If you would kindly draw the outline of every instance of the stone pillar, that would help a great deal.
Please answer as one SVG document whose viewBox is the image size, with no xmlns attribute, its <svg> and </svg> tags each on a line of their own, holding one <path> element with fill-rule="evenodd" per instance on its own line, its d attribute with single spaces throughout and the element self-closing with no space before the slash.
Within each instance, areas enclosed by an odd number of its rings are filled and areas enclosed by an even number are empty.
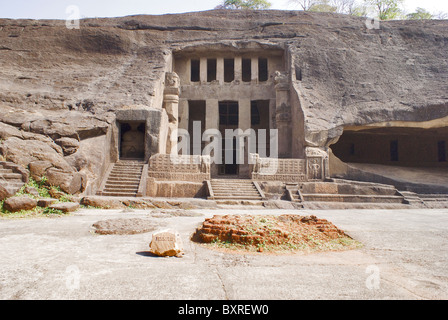
<svg viewBox="0 0 448 320">
<path fill-rule="evenodd" d="M 258 57 L 257 59 L 256 57 L 251 59 L 251 79 L 252 83 L 258 83 Z"/>
<path fill-rule="evenodd" d="M 207 99 L 206 102 L 206 115 L 205 120 L 206 118 L 205 128 L 206 130 L 210 129 L 214 129 L 219 130 L 219 103 L 218 99 Z M 212 163 L 211 165 L 210 163 L 210 173 L 213 177 L 218 175 L 218 166 L 216 163 Z M 209 155 L 212 156 L 216 156 L 213 154 Z"/>
<path fill-rule="evenodd" d="M 184 99 L 180 99 L 179 104 L 179 109 L 178 113 L 179 125 L 178 124 L 179 129 L 184 129 L 188 131 L 189 115 L 189 105 L 188 100 Z"/>
<path fill-rule="evenodd" d="M 239 128 L 244 131 L 251 128 L 251 99 L 240 99 L 239 102 Z M 244 146 L 243 155 L 244 163 L 239 165 L 239 177 L 250 177 L 250 170 L 248 162 L 248 140 L 245 136 L 244 141 Z"/>
<path fill-rule="evenodd" d="M 206 118 L 205 129 L 219 129 L 219 104 L 218 99 L 207 99 L 206 102 Z"/>
<path fill-rule="evenodd" d="M 187 82 L 185 83 L 191 84 L 191 59 L 187 59 L 186 64 L 186 80 Z"/>
<path fill-rule="evenodd" d="M 205 58 L 200 58 L 200 83 L 205 84 L 203 83 L 207 83 L 207 59 Z"/>
<path fill-rule="evenodd" d="M 289 82 L 288 73 L 276 71 L 275 75 L 276 103 L 275 121 L 278 132 L 278 148 L 279 158 L 290 158 L 291 156 L 292 139 L 291 116 L 291 108 L 289 96 Z"/>
<path fill-rule="evenodd" d="M 178 119 L 179 117 L 179 105 L 180 83 L 179 78 L 177 74 L 173 72 L 167 72 L 165 80 L 164 103 L 164 108 L 166 111 L 168 118 L 168 127 L 166 147 L 166 153 L 170 154 L 173 150 L 177 149 L 177 135 L 172 137 L 173 134 L 177 131 L 179 123 Z"/>
<path fill-rule="evenodd" d="M 224 83 L 224 58 L 217 58 L 217 79 L 220 85 L 223 85 Z"/>
<path fill-rule="evenodd" d="M 235 57 L 234 61 L 234 65 L 235 71 L 234 69 L 235 75 L 235 79 L 236 83 L 242 82 L 242 57 Z"/>
</svg>

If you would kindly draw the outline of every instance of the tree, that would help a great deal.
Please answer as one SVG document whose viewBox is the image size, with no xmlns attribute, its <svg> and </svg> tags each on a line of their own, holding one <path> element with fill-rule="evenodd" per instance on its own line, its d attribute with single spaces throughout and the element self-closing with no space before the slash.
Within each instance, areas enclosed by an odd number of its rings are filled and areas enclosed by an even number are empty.
<svg viewBox="0 0 448 320">
<path fill-rule="evenodd" d="M 299 8 L 305 11 L 329 12 L 333 12 L 358 16 L 366 16 L 368 11 L 366 5 L 358 5 L 357 0 L 290 0 L 290 2 L 299 6 Z"/>
<path fill-rule="evenodd" d="M 438 19 L 445 20 L 443 19 L 448 19 L 448 13 L 442 12 L 436 12 L 435 14 L 434 12 L 433 18 Z"/>
<path fill-rule="evenodd" d="M 331 4 L 332 6 L 337 8 L 336 12 L 340 13 L 351 14 L 354 10 L 356 6 L 356 1 L 354 0 L 331 0 Z"/>
<path fill-rule="evenodd" d="M 217 6 L 216 9 L 252 9 L 256 10 L 269 9 L 272 5 L 269 1 L 265 0 L 225 0 L 222 4 Z"/>
<path fill-rule="evenodd" d="M 319 3 L 321 1 L 317 0 L 290 0 L 290 3 L 295 4 L 296 4 L 304 11 L 306 11 L 310 10 L 311 7 Z"/>
<path fill-rule="evenodd" d="M 402 10 L 400 7 L 403 2 L 403 0 L 365 0 L 366 3 L 372 5 L 376 10 L 378 14 L 378 18 L 381 20 L 390 20 L 398 18 L 402 12 Z"/>
<path fill-rule="evenodd" d="M 309 11 L 316 12 L 331 12 L 333 13 L 337 12 L 338 8 L 335 6 L 331 5 L 330 1 L 328 0 L 321 0 L 317 3 L 312 5 L 309 9 Z"/>
<path fill-rule="evenodd" d="M 412 13 L 406 15 L 406 18 L 410 20 L 419 20 L 432 19 L 433 17 L 433 15 L 431 13 L 424 9 L 419 7 L 419 8 L 416 9 L 416 12 Z"/>
</svg>

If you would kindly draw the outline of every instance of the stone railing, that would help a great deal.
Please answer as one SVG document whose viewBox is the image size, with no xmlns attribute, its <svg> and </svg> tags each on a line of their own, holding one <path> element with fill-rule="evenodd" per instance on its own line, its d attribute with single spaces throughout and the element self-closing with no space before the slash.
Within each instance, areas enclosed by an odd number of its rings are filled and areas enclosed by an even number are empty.
<svg viewBox="0 0 448 320">
<path fill-rule="evenodd" d="M 251 154 L 252 164 L 251 176 L 253 180 L 268 181 L 297 182 L 314 181 L 320 181 L 324 180 L 329 176 L 328 161 L 328 155 L 326 151 L 320 148 L 310 147 L 306 147 L 306 159 L 288 159 L 262 158 L 257 154 Z"/>
<path fill-rule="evenodd" d="M 302 181 L 306 181 L 306 159 L 289 159 L 261 158 L 256 154 L 252 154 L 252 180 L 271 181 L 296 182 Z"/>
<path fill-rule="evenodd" d="M 210 156 L 179 156 L 167 154 L 156 154 L 149 159 L 148 176 L 160 181 L 192 181 L 201 182 L 206 180 L 210 180 Z"/>
</svg>

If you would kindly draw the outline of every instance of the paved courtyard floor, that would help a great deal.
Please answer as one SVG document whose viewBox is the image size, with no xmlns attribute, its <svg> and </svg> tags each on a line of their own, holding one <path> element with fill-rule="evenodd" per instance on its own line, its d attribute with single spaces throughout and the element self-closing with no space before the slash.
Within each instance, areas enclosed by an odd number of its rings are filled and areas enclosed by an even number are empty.
<svg viewBox="0 0 448 320">
<path fill-rule="evenodd" d="M 39 219 L 0 219 L 0 299 L 193 299 L 197 300 L 214 299 L 281 299 L 448 299 L 448 209 L 420 210 L 245 210 L 192 210 L 203 215 L 191 217 L 152 217 L 158 228 L 176 228 L 184 239 L 185 253 L 184 258 L 160 258 L 148 254 L 151 233 L 132 235 L 96 235 L 91 232 L 91 225 L 97 221 L 119 218 L 150 217 L 151 210 L 107 210 L 83 209 L 69 216 Z M 281 214 L 285 213 L 312 215 L 329 220 L 365 245 L 360 249 L 340 252 L 276 255 L 263 253 L 251 254 L 235 254 L 213 251 L 191 242 L 189 238 L 204 218 L 217 214 Z"/>
</svg>

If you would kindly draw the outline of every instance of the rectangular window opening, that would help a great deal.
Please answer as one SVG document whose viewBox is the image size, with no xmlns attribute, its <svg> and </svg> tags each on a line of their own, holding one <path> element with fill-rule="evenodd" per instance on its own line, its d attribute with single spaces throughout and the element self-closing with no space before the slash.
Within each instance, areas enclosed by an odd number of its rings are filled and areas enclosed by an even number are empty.
<svg viewBox="0 0 448 320">
<path fill-rule="evenodd" d="M 191 62 L 191 82 L 199 82 L 200 80 L 200 60 L 192 59 Z"/>
<path fill-rule="evenodd" d="M 251 82 L 252 70 L 252 66 L 251 59 L 242 59 L 242 81 L 245 82 Z"/>
<path fill-rule="evenodd" d="M 224 81 L 228 83 L 234 81 L 235 77 L 234 60 L 235 59 L 224 59 Z"/>
<path fill-rule="evenodd" d="M 207 59 L 207 82 L 211 82 L 217 80 L 217 60 L 215 59 Z"/>
<path fill-rule="evenodd" d="M 262 82 L 267 81 L 268 79 L 268 59 L 264 58 L 259 58 L 258 65 L 259 71 L 258 69 L 259 81 Z"/>
</svg>

